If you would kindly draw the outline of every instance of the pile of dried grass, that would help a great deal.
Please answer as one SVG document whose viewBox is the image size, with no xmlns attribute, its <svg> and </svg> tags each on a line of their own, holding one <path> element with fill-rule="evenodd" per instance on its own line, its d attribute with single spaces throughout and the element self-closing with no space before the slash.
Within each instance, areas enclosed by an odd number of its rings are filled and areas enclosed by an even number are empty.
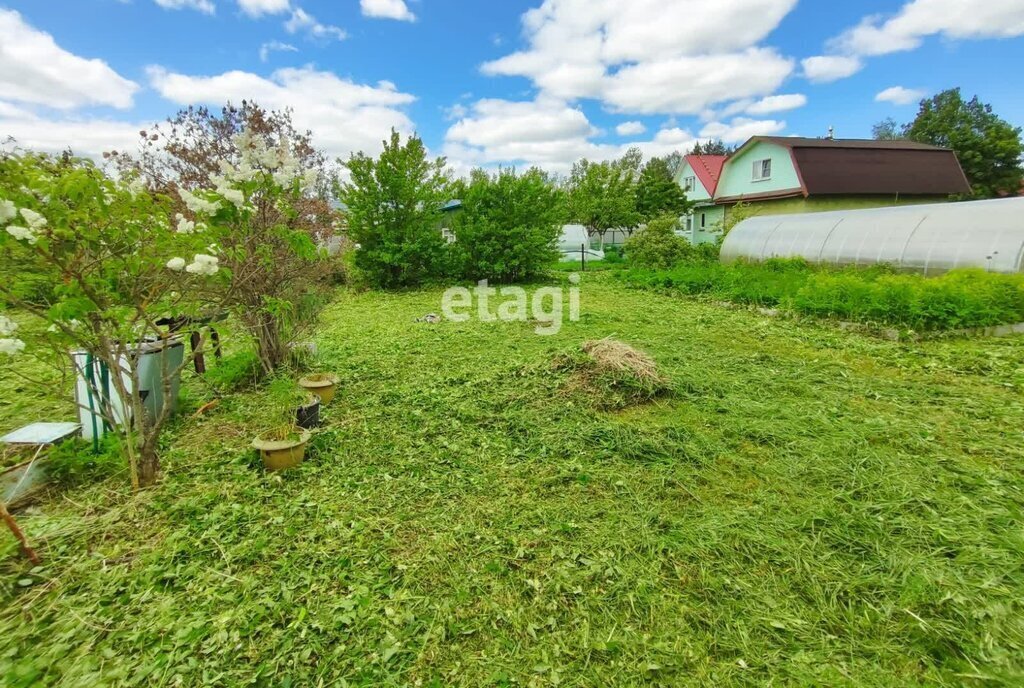
<svg viewBox="0 0 1024 688">
<path fill-rule="evenodd" d="M 664 379 L 658 371 L 655 361 L 647 354 L 619 340 L 607 338 L 606 339 L 586 341 L 582 346 L 583 351 L 593 360 L 598 369 L 616 375 L 628 375 L 643 383 L 654 385 L 664 385 Z"/>
<path fill-rule="evenodd" d="M 556 359 L 556 368 L 573 374 L 566 389 L 571 392 L 583 392 L 597 407 L 608 410 L 624 408 L 633 405 L 645 403 L 670 392 L 667 381 L 658 370 L 655 361 L 647 354 L 619 340 L 607 339 L 586 341 L 582 346 L 582 353 L 566 354 Z"/>
</svg>

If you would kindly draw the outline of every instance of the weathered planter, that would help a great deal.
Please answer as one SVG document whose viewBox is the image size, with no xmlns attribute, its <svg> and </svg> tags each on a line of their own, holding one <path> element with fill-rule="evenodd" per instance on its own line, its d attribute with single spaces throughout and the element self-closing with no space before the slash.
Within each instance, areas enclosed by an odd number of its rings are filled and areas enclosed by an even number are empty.
<svg viewBox="0 0 1024 688">
<path fill-rule="evenodd" d="M 335 396 L 338 379 L 334 374 L 315 374 L 301 378 L 298 382 L 299 386 L 308 391 L 319 396 L 323 404 L 329 404 Z"/>
<path fill-rule="evenodd" d="M 320 426 L 320 414 L 321 398 L 316 394 L 310 393 L 307 403 L 297 408 L 296 413 L 296 423 L 298 427 L 309 430 Z"/>
<path fill-rule="evenodd" d="M 258 438 L 253 441 L 252 446 L 259 451 L 265 467 L 269 471 L 275 471 L 284 470 L 299 465 L 304 459 L 306 448 L 311 436 L 310 430 L 302 429 L 298 438 L 281 440 L 277 440 Z"/>
</svg>

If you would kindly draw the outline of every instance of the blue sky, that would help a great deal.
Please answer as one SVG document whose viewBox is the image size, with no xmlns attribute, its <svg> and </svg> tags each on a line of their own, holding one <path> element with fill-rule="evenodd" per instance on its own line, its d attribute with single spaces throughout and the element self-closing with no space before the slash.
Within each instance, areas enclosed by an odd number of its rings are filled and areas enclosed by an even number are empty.
<svg viewBox="0 0 1024 688">
<path fill-rule="evenodd" d="M 784 0 L 503 0 L 499 2 L 419 0 L 0 0 L 0 136 L 13 135 L 25 146 L 95 155 L 106 149 L 132 147 L 139 128 L 190 103 L 216 104 L 248 97 L 271 107 L 291 106 L 300 125 L 313 129 L 316 142 L 335 156 L 361 149 L 373 154 L 392 125 L 405 132 L 418 131 L 434 154 L 446 154 L 459 172 L 476 165 L 537 164 L 560 173 L 578 157 L 607 158 L 636 143 L 649 155 L 665 153 L 715 135 L 737 144 L 751 134 L 823 135 L 831 125 L 843 137 L 868 137 L 872 124 L 890 115 L 901 122 L 913 118 L 918 98 L 955 85 L 992 103 L 998 113 L 1015 124 L 1024 124 L 1024 3 L 1019 0 L 872 0 L 854 3 Z"/>
</svg>

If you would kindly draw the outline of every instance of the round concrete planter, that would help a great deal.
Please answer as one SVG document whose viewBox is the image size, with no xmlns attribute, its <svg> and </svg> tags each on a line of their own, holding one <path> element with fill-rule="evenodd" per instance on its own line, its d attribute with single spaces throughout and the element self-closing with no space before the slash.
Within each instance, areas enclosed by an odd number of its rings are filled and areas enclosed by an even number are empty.
<svg viewBox="0 0 1024 688">
<path fill-rule="evenodd" d="M 265 467 L 269 471 L 275 471 L 284 470 L 299 465 L 304 458 L 307 445 L 311 436 L 311 432 L 305 429 L 301 429 L 297 438 L 279 440 L 256 438 L 251 445 L 259 451 Z"/>
<path fill-rule="evenodd" d="M 319 396 L 322 403 L 326 405 L 332 401 L 335 395 L 338 382 L 338 378 L 332 374 L 315 374 L 301 378 L 298 382 L 299 386 L 308 391 Z"/>
</svg>

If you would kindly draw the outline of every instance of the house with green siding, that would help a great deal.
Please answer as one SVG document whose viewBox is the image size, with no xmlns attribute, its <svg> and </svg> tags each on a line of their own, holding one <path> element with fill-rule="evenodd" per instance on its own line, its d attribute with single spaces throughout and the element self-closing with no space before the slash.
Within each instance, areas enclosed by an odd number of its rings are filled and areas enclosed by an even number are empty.
<svg viewBox="0 0 1024 688">
<path fill-rule="evenodd" d="M 721 234 L 725 210 L 725 206 L 715 204 L 714 197 L 719 178 L 727 158 L 723 155 L 686 155 L 676 175 L 676 181 L 683 189 L 688 199 L 695 204 L 691 213 L 681 218 L 681 228 L 678 232 L 694 244 L 715 242 Z"/>
<path fill-rule="evenodd" d="M 724 222 L 738 202 L 754 205 L 753 212 L 759 214 L 784 214 L 942 202 L 970 192 L 970 186 L 953 151 L 915 142 L 758 136 L 750 139 L 724 162 L 713 196 L 714 205 L 721 207 Z"/>
</svg>

